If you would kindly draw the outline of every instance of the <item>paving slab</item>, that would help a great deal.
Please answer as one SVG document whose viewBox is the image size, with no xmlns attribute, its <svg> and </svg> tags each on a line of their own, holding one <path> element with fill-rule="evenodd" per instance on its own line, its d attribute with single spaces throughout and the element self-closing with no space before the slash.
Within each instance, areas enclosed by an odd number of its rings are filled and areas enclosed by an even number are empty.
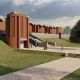
<svg viewBox="0 0 80 80">
<path fill-rule="evenodd" d="M 72 58 L 65 57 L 65 58 L 60 59 L 53 61 L 43 64 L 36 66 L 26 69 L 19 71 L 9 74 L 5 75 L 0 77 L 0 80 L 59 80 L 65 76 L 80 68 L 80 59 Z"/>
<path fill-rule="evenodd" d="M 47 52 L 45 51 L 51 52 L 56 52 L 60 53 L 60 52 L 65 54 L 66 53 L 76 54 L 80 54 L 80 48 L 67 47 L 64 47 L 63 51 L 61 47 L 50 47 L 46 50 L 43 49 L 45 48 L 41 47 L 35 47 L 33 48 L 25 49 L 25 48 L 22 50 L 34 50 L 39 51 L 43 51 Z"/>
</svg>

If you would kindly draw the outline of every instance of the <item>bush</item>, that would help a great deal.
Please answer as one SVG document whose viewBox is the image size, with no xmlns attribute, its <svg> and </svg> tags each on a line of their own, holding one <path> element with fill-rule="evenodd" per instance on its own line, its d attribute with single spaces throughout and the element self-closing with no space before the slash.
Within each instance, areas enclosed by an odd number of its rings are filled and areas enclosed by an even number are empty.
<svg viewBox="0 0 80 80">
<path fill-rule="evenodd" d="M 75 25 L 71 31 L 70 36 L 70 38 L 69 38 L 71 42 L 80 43 L 80 20 L 79 20 L 76 25 Z"/>
</svg>

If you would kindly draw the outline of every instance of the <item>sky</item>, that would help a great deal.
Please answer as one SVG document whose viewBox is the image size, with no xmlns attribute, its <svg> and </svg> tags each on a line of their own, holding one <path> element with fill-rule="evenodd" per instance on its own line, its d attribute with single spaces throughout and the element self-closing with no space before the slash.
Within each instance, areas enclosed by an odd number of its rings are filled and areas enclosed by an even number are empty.
<svg viewBox="0 0 80 80">
<path fill-rule="evenodd" d="M 60 26 L 62 27 L 69 26 L 73 27 L 77 22 L 80 18 L 80 0 L 0 0 L 0 16 L 5 16 L 9 13 L 14 11 L 18 12 L 22 12 L 27 15 L 30 19 L 30 21 L 34 23 L 47 25 L 54 26 Z"/>
</svg>

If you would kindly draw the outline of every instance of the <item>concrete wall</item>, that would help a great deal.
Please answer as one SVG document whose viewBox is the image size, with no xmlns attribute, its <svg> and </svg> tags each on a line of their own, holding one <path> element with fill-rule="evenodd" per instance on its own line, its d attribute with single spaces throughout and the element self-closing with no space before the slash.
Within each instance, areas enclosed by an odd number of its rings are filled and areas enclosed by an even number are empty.
<svg viewBox="0 0 80 80">
<path fill-rule="evenodd" d="M 39 33 L 30 33 L 33 35 L 39 38 L 59 38 L 59 34 L 51 34 Z M 63 34 L 60 36 L 64 39 L 70 40 L 69 39 L 70 35 L 64 35 L 66 34 L 63 35 Z"/>
</svg>

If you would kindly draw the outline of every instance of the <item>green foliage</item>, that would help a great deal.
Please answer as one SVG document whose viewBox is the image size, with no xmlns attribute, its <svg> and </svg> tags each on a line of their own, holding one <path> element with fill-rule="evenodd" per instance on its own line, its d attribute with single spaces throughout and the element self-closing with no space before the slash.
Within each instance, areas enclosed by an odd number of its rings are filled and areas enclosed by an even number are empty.
<svg viewBox="0 0 80 80">
<path fill-rule="evenodd" d="M 77 43 L 80 43 L 80 20 L 79 20 L 76 25 L 75 25 L 71 31 L 70 37 L 70 41 Z"/>
<path fill-rule="evenodd" d="M 79 69 L 75 71 L 62 79 L 60 80 L 80 80 L 80 69 Z"/>
<path fill-rule="evenodd" d="M 71 30 L 70 26 L 66 26 L 63 31 L 64 31 L 64 34 L 70 34 Z"/>
</svg>

